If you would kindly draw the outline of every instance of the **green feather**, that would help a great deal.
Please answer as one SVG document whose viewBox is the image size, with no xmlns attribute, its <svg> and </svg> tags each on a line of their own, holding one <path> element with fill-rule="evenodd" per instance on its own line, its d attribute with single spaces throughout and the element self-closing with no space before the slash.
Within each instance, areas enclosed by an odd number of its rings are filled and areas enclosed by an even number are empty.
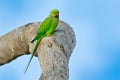
<svg viewBox="0 0 120 80">
<path fill-rule="evenodd" d="M 39 40 L 36 41 L 36 44 L 34 49 L 32 53 L 31 52 L 31 56 L 27 65 L 25 69 L 25 73 L 24 71 L 25 74 L 27 70 L 33 57 L 35 52 L 36 52 L 37 48 L 38 47 L 40 42 L 43 37 L 45 37 L 45 35 L 42 35 L 40 39 L 39 37 Z"/>
<path fill-rule="evenodd" d="M 31 43 L 35 41 L 36 41 L 36 43 L 35 47 L 32 52 L 31 55 L 30 59 L 28 63 L 24 73 L 26 72 L 34 55 L 34 54 L 36 51 L 42 38 L 46 36 L 48 36 L 54 32 L 58 24 L 59 20 L 59 10 L 55 9 L 51 11 L 49 16 L 42 22 L 37 32 L 37 34 L 33 40 L 32 39 Z"/>
</svg>

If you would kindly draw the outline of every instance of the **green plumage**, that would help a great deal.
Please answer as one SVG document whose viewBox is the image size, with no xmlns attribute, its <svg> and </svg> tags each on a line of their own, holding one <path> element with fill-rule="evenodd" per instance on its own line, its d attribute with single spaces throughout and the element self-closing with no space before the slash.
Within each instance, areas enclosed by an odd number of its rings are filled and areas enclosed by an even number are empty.
<svg viewBox="0 0 120 80">
<path fill-rule="evenodd" d="M 50 13 L 50 14 L 41 24 L 37 32 L 37 35 L 35 37 L 31 42 L 32 44 L 35 40 L 36 42 L 36 43 L 35 47 L 32 52 L 31 55 L 30 59 L 26 68 L 25 71 L 26 72 L 29 66 L 34 54 L 36 51 L 42 38 L 46 36 L 50 36 L 55 30 L 58 24 L 59 20 L 59 10 L 57 9 L 53 9 Z"/>
</svg>

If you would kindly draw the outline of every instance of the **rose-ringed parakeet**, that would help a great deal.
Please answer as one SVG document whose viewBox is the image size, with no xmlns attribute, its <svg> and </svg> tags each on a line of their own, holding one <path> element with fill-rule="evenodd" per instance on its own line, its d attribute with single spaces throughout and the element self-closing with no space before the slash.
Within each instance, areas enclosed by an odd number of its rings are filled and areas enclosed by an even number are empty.
<svg viewBox="0 0 120 80">
<path fill-rule="evenodd" d="M 50 13 L 50 14 L 41 24 L 34 39 L 31 41 L 31 43 L 36 42 L 36 44 L 31 54 L 31 56 L 27 66 L 25 70 L 25 72 L 26 72 L 34 55 L 34 53 L 35 53 L 42 38 L 46 36 L 50 36 L 55 30 L 58 24 L 59 20 L 59 10 L 57 9 L 53 9 Z"/>
</svg>

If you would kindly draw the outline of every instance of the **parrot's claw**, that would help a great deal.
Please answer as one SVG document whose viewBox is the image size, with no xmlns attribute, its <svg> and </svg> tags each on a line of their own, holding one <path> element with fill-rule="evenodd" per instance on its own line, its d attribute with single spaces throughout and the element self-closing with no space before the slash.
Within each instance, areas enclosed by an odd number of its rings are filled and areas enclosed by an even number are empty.
<svg viewBox="0 0 120 80">
<path fill-rule="evenodd" d="M 56 34 L 48 34 L 50 35 L 46 35 L 50 37 L 57 36 Z"/>
<path fill-rule="evenodd" d="M 53 37 L 57 36 L 57 34 L 53 34 L 50 36 L 55 36 Z"/>
</svg>

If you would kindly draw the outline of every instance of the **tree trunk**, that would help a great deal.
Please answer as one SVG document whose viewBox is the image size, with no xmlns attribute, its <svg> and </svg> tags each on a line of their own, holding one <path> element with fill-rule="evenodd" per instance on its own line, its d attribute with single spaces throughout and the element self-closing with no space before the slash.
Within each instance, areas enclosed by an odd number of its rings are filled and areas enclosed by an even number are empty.
<svg viewBox="0 0 120 80">
<path fill-rule="evenodd" d="M 40 79 L 38 80 L 68 80 L 69 76 L 69 70 L 68 65 L 69 59 L 74 48 L 76 43 L 75 35 L 73 30 L 72 29 L 67 23 L 60 21 L 58 26 L 56 30 L 51 36 L 45 37 L 42 40 L 35 54 L 36 57 L 37 55 L 42 69 L 42 73 Z M 38 22 L 36 23 L 30 23 L 26 25 L 20 27 L 0 37 L 0 65 L 6 64 L 7 63 L 22 55 L 27 54 L 29 54 L 33 49 L 35 45 L 35 44 L 30 42 L 35 36 L 38 28 L 39 28 L 40 23 Z"/>
</svg>

